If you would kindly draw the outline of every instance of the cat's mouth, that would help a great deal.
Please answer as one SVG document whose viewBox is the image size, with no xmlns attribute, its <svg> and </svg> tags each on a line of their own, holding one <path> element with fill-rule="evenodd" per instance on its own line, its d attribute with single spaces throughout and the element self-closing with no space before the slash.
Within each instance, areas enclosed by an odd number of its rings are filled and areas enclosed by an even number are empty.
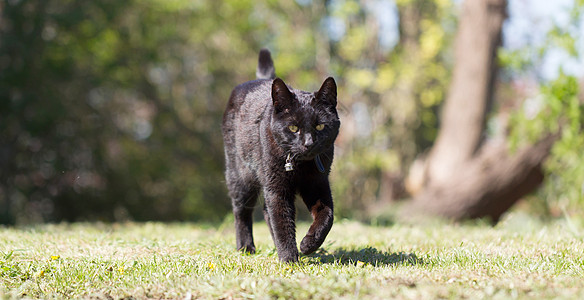
<svg viewBox="0 0 584 300">
<path fill-rule="evenodd" d="M 322 149 L 319 144 L 318 144 L 306 149 L 295 149 L 301 151 L 292 151 L 292 157 L 294 160 L 303 161 L 307 161 L 314 160 L 321 152 L 322 154 Z"/>
</svg>

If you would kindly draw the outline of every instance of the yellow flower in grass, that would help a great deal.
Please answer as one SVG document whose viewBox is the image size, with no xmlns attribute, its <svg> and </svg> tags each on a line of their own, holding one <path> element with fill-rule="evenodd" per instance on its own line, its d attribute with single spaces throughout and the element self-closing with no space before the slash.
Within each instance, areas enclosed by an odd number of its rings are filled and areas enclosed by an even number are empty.
<svg viewBox="0 0 584 300">
<path fill-rule="evenodd" d="M 215 265 L 211 262 L 209 262 L 207 266 L 209 270 L 213 270 L 215 269 Z"/>
<path fill-rule="evenodd" d="M 281 270 L 281 272 L 282 274 L 293 273 L 294 271 L 292 267 L 290 265 L 286 264 Z"/>
<path fill-rule="evenodd" d="M 60 256 L 58 255 L 53 255 L 50 257 L 50 261 L 51 259 L 52 261 L 60 259 Z"/>
</svg>

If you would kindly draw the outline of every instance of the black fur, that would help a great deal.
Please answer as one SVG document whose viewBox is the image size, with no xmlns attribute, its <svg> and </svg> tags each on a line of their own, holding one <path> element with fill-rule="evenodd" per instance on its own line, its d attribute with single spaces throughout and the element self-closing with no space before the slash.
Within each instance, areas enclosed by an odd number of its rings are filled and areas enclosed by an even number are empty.
<svg viewBox="0 0 584 300">
<path fill-rule="evenodd" d="M 260 52 L 258 66 L 256 74 L 259 79 L 244 83 L 236 87 L 231 94 L 224 116 L 222 129 L 225 147 L 226 165 L 226 178 L 235 218 L 236 238 L 237 248 L 250 253 L 255 253 L 252 230 L 252 213 L 260 192 L 264 195 L 264 216 L 277 249 L 280 262 L 294 262 L 298 260 L 298 250 L 296 244 L 294 199 L 297 192 L 301 195 L 314 220 L 300 246 L 301 253 L 308 254 L 314 252 L 323 242 L 332 226 L 333 220 L 333 204 L 328 177 L 333 159 L 334 142 L 338 134 L 340 123 L 336 109 L 337 100 L 336 85 L 332 77 L 327 78 L 318 92 L 308 92 L 292 89 L 279 78 L 274 79 L 274 67 L 269 51 L 264 49 Z M 324 166 L 324 173 L 318 170 L 314 160 L 318 154 Z M 284 166 L 289 155 L 292 161 L 293 171 L 286 171 Z M 291 125 L 298 127 L 297 133 L 289 129 Z M 325 125 L 321 131 L 315 128 L 320 124 Z"/>
</svg>

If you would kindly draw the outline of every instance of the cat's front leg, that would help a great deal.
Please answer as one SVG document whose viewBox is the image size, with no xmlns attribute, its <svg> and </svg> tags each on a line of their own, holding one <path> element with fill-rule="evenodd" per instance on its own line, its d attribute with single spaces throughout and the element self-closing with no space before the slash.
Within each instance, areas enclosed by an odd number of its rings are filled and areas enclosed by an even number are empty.
<svg viewBox="0 0 584 300">
<path fill-rule="evenodd" d="M 304 185 L 300 189 L 300 193 L 305 203 L 310 211 L 313 218 L 313 222 L 310 227 L 306 235 L 302 240 L 300 246 L 300 251 L 304 254 L 309 254 L 314 252 L 321 246 L 333 225 L 333 202 L 329 183 L 327 178 L 325 176 Z"/>
<path fill-rule="evenodd" d="M 265 221 L 268 221 L 280 261 L 289 263 L 298 261 L 298 250 L 296 244 L 295 217 L 294 194 L 293 192 L 264 188 L 264 194 L 267 216 Z"/>
</svg>

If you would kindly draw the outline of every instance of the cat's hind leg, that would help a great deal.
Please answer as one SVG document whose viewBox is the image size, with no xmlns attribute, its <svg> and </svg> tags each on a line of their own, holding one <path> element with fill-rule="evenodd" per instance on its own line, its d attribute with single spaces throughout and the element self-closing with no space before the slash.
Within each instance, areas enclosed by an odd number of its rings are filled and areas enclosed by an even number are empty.
<svg viewBox="0 0 584 300">
<path fill-rule="evenodd" d="M 271 236 L 273 241 L 275 241 L 274 233 L 273 232 L 270 218 L 266 203 L 264 200 L 263 211 L 264 219 L 267 225 Z"/>
<path fill-rule="evenodd" d="M 306 235 L 302 240 L 300 246 L 300 251 L 304 254 L 309 254 L 314 252 L 321 246 L 333 225 L 333 203 L 328 178 L 324 175 L 300 187 L 300 193 L 313 218 L 313 222 L 310 227 Z"/>
<path fill-rule="evenodd" d="M 232 204 L 235 222 L 236 236 L 236 241 L 237 249 L 250 253 L 255 253 L 255 247 L 253 239 L 253 233 L 252 229 L 253 223 L 253 210 L 257 201 L 258 193 L 258 189 L 253 187 L 248 187 L 239 190 L 234 193 L 236 197 L 232 197 Z"/>
<path fill-rule="evenodd" d="M 228 167 L 226 173 L 227 184 L 232 202 L 232 207 L 235 221 L 236 241 L 237 249 L 250 253 L 255 253 L 255 245 L 254 245 L 252 228 L 253 224 L 253 211 L 259 195 L 259 185 L 251 180 L 246 180 L 240 177 L 237 171 Z"/>
</svg>

